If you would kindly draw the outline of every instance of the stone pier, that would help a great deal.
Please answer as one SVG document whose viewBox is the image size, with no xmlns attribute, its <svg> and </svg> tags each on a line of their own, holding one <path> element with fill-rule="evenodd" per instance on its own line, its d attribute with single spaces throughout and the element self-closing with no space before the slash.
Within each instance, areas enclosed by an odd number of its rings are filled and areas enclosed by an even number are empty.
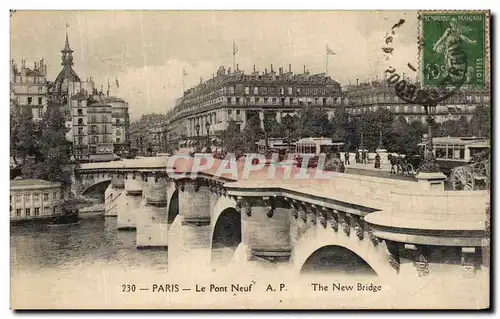
<svg viewBox="0 0 500 319">
<path fill-rule="evenodd" d="M 166 190 L 166 173 L 159 171 L 155 172 L 142 171 L 143 179 L 143 197 L 137 212 L 137 223 L 136 244 L 138 248 L 168 247 L 167 197 Z"/>
</svg>

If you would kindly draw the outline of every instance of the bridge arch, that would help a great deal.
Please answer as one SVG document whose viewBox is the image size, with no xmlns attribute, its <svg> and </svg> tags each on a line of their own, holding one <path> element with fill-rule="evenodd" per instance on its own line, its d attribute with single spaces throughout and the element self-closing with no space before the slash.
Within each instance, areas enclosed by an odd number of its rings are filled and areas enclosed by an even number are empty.
<svg viewBox="0 0 500 319">
<path fill-rule="evenodd" d="M 361 264 L 365 263 L 373 270 L 375 274 L 381 277 L 392 277 L 397 274 L 397 270 L 392 267 L 390 262 L 391 256 L 384 241 L 375 246 L 367 236 L 361 241 L 352 231 L 349 237 L 340 229 L 336 232 L 329 227 L 323 229 L 321 225 L 316 228 L 307 230 L 295 243 L 292 254 L 292 260 L 294 268 L 297 273 L 301 273 L 307 267 L 306 263 L 314 262 L 320 253 L 332 253 L 332 248 L 337 250 L 337 253 L 345 253 L 350 254 L 351 258 L 357 259 L 358 257 L 362 260 Z"/>
<path fill-rule="evenodd" d="M 179 214 L 179 193 L 177 189 L 175 189 L 171 195 L 166 198 L 168 198 L 167 207 L 167 220 L 168 224 L 171 224 Z"/>
<path fill-rule="evenodd" d="M 224 196 L 219 197 L 212 210 L 211 223 L 210 246 L 212 261 L 226 264 L 231 260 L 237 247 L 241 242 L 242 237 L 241 228 L 241 214 L 236 209 L 236 203 L 234 200 Z"/>
<path fill-rule="evenodd" d="M 111 179 L 105 179 L 103 180 L 93 181 L 83 186 L 83 190 L 81 193 L 82 196 L 87 196 L 97 192 L 103 196 L 106 189 L 109 185 L 111 183 Z"/>
</svg>

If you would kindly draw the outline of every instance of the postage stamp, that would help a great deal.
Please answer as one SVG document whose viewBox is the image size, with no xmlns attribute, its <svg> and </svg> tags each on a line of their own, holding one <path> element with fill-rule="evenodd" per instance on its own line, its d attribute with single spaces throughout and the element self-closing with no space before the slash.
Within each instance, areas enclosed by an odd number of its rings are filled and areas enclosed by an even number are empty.
<svg viewBox="0 0 500 319">
<path fill-rule="evenodd" d="M 441 84 L 444 78 L 455 72 L 459 78 L 458 73 L 465 73 L 463 85 L 472 87 L 483 88 L 487 85 L 488 73 L 487 67 L 489 38 L 489 11 L 420 11 L 419 15 L 421 39 L 420 53 L 422 84 L 426 86 L 437 86 Z M 459 60 L 462 68 L 451 66 Z"/>
</svg>

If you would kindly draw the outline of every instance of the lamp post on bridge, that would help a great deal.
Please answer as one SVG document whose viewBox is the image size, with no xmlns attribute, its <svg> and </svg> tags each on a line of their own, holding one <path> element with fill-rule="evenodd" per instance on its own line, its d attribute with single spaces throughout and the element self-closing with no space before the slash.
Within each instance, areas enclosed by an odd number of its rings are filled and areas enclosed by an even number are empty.
<svg viewBox="0 0 500 319">
<path fill-rule="evenodd" d="M 440 172 L 440 168 L 436 161 L 433 151 L 433 145 L 432 126 L 435 122 L 434 118 L 437 106 L 437 104 L 427 104 L 429 105 L 424 105 L 424 109 L 426 114 L 426 121 L 428 125 L 427 149 L 424 155 L 424 161 L 420 168 L 420 172 L 429 173 L 435 173 Z"/>
<path fill-rule="evenodd" d="M 200 125 L 198 124 L 196 124 L 195 129 L 197 133 L 197 139 L 196 148 L 196 152 L 199 152 L 200 146 L 199 148 L 200 138 L 199 140 Z"/>
<path fill-rule="evenodd" d="M 207 121 L 205 124 L 207 135 L 207 139 L 206 152 L 209 153 L 210 142 L 209 135 L 210 126 L 211 124 Z"/>
</svg>

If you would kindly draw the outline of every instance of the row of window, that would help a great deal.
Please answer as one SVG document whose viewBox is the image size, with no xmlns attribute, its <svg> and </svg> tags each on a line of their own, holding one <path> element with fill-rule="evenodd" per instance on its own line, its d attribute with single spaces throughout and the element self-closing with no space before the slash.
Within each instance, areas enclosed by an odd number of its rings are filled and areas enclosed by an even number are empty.
<svg viewBox="0 0 500 319">
<path fill-rule="evenodd" d="M 325 87 L 273 87 L 245 86 L 243 91 L 246 96 L 251 94 L 256 95 L 265 95 L 267 94 L 274 95 L 278 94 L 282 96 L 286 95 L 290 96 L 295 95 L 324 95 L 326 91 Z M 229 87 L 223 87 L 223 94 L 235 94 L 236 90 L 236 86 L 231 86 Z"/>
<path fill-rule="evenodd" d="M 30 105 L 43 105 L 43 97 L 38 97 L 37 100 L 34 100 L 33 97 L 27 97 L 27 104 Z M 37 104 L 32 103 L 35 101 L 39 101 L 38 102 Z"/>
<path fill-rule="evenodd" d="M 242 99 L 238 97 L 232 98 L 228 97 L 227 100 L 227 104 L 232 105 L 230 104 L 241 105 L 250 105 L 254 104 L 267 105 L 282 105 L 302 105 L 306 102 L 300 99 L 290 98 L 289 99 L 285 98 L 270 98 L 266 97 L 262 98 L 250 98 Z M 326 105 L 327 103 L 326 98 L 315 98 L 314 101 L 315 104 Z M 308 102 L 312 103 L 314 100 L 309 100 Z M 243 104 L 242 102 L 246 102 Z"/>
<path fill-rule="evenodd" d="M 39 207 L 35 207 L 33 210 L 33 216 L 39 216 L 40 214 L 40 209 Z M 25 211 L 25 215 L 23 216 L 30 217 L 32 212 L 31 208 L 26 208 Z M 16 217 L 22 217 L 22 209 L 16 209 Z M 44 207 L 43 210 L 43 212 L 48 213 L 50 213 L 50 208 L 48 207 Z M 54 206 L 52 211 L 54 215 L 55 214 L 57 209 L 57 206 Z"/>
<path fill-rule="evenodd" d="M 370 94 L 348 98 L 345 100 L 347 104 L 358 104 L 384 102 L 400 102 L 401 100 L 395 94 L 387 93 L 378 93 L 380 94 L 368 95 Z M 449 103 L 453 103 L 460 102 L 458 103 L 471 102 L 489 102 L 490 99 L 488 95 L 478 95 L 470 96 L 472 95 L 466 96 L 457 94 L 450 97 L 447 101 Z"/>
<path fill-rule="evenodd" d="M 449 159 L 465 159 L 465 146 L 463 145 L 437 145 L 435 146 L 436 154 L 436 158 Z"/>
<path fill-rule="evenodd" d="M 24 194 L 24 198 L 25 202 L 29 202 L 31 199 L 32 197 L 34 202 L 39 202 L 40 200 L 40 194 L 34 193 L 36 194 Z M 22 202 L 23 194 L 17 194 L 15 197 L 15 199 L 16 203 L 20 203 Z M 43 193 L 43 200 L 44 202 L 49 200 L 49 193 Z M 53 192 L 52 194 L 53 200 L 57 200 L 58 198 L 58 192 Z M 60 193 L 59 193 L 61 198 L 62 198 L 62 194 Z"/>
</svg>

